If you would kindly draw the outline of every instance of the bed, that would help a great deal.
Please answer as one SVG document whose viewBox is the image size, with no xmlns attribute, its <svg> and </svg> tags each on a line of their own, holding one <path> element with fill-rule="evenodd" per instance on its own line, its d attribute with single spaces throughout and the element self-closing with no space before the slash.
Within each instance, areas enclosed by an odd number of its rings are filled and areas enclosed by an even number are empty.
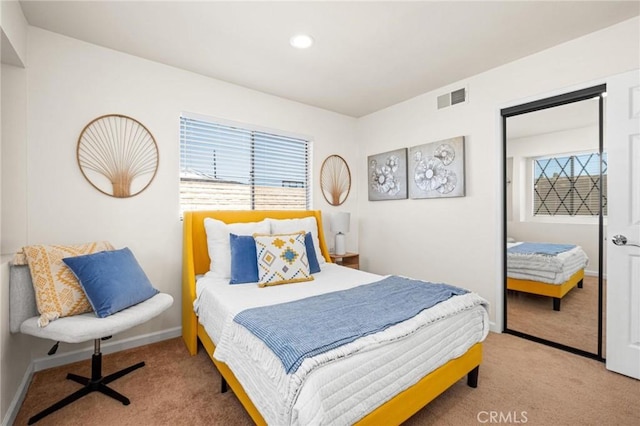
<svg viewBox="0 0 640 426">
<path fill-rule="evenodd" d="M 256 300 L 255 291 L 264 291 L 255 285 L 231 286 L 215 277 L 206 277 L 210 264 L 204 218 L 213 218 L 226 223 L 258 222 L 266 218 L 283 219 L 314 217 L 316 221 L 320 252 L 326 261 L 313 282 L 270 287 L 277 299 L 284 294 L 305 292 L 309 289 L 332 285 L 341 280 L 353 287 L 377 280 L 380 276 L 331 264 L 324 236 L 320 211 L 201 211 L 184 213 L 183 280 L 183 338 L 190 353 L 195 356 L 200 343 L 223 377 L 223 390 L 228 384 L 256 424 L 399 424 L 410 417 L 456 382 L 466 376 L 468 385 L 476 388 L 482 355 L 482 343 L 488 332 L 487 302 L 477 302 L 480 297 L 471 293 L 453 298 L 419 314 L 431 319 L 405 338 L 383 342 L 383 334 L 409 325 L 407 321 L 382 332 L 356 340 L 350 345 L 361 348 L 342 357 L 311 367 L 323 354 L 305 361 L 299 370 L 310 371 L 304 376 L 276 374 L 276 380 L 266 378 L 274 372 L 265 373 L 266 367 L 255 363 L 274 364 L 270 359 L 263 360 L 264 348 L 256 350 L 229 343 L 229 330 L 243 330 L 232 321 L 234 315 L 246 307 L 239 300 Z M 293 404 L 281 409 L 282 392 L 287 393 L 292 385 L 282 385 L 283 377 L 291 377 L 302 382 L 295 389 L 295 395 L 287 400 Z M 437 309 L 446 306 L 468 305 L 457 314 L 449 317 Z M 367 339 L 379 342 L 372 347 L 364 346 Z M 224 301 L 225 293 L 230 293 L 232 302 Z M 441 345 L 433 345 L 434 339 L 445 342 Z"/>
<path fill-rule="evenodd" d="M 534 243 L 513 242 L 507 244 L 507 289 L 515 291 L 550 297 L 553 301 L 553 307 L 554 311 L 560 311 L 562 298 L 575 287 L 583 288 L 584 270 L 589 260 L 581 246 L 560 244 Z"/>
</svg>

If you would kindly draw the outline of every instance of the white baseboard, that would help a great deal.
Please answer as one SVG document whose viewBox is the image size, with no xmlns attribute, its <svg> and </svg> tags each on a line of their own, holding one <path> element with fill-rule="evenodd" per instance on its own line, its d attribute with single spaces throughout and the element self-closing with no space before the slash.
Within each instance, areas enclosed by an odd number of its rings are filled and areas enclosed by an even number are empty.
<svg viewBox="0 0 640 426">
<path fill-rule="evenodd" d="M 585 269 L 585 272 L 584 272 L 586 276 L 598 277 L 599 274 L 598 271 L 594 271 L 588 270 Z M 606 274 L 603 274 L 603 279 L 605 279 L 606 281 L 607 277 Z"/>
<path fill-rule="evenodd" d="M 2 422 L 2 426 L 9 426 L 14 424 L 16 416 L 23 401 L 32 378 L 33 372 L 33 362 L 28 367 L 22 380 L 9 406 L 6 414 Z"/>
<path fill-rule="evenodd" d="M 18 412 L 26 395 L 33 373 L 50 368 L 64 365 L 79 361 L 90 359 L 93 352 L 93 348 L 85 348 L 87 349 L 63 353 L 33 360 L 29 365 L 4 418 L 2 422 L 2 426 L 8 426 L 13 425 Z M 101 345 L 101 352 L 105 355 L 170 339 L 181 336 L 182 332 L 181 326 L 166 330 L 112 342 L 107 341 Z"/>
</svg>

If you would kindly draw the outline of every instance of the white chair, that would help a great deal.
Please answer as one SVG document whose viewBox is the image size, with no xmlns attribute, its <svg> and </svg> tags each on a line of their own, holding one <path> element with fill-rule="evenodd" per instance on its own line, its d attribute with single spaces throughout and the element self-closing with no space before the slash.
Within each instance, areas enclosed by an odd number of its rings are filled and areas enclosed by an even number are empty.
<svg viewBox="0 0 640 426">
<path fill-rule="evenodd" d="M 94 340 L 94 350 L 92 360 L 91 377 L 89 378 L 69 373 L 66 378 L 84 385 L 82 388 L 30 418 L 28 424 L 32 424 L 86 395 L 91 392 L 98 391 L 119 401 L 126 405 L 130 404 L 129 399 L 107 386 L 111 382 L 145 365 L 141 362 L 107 376 L 102 377 L 102 355 L 100 347 L 101 340 L 145 322 L 157 316 L 172 305 L 173 299 L 170 294 L 160 293 L 145 301 L 104 318 L 99 318 L 93 313 L 60 318 L 51 322 L 45 327 L 38 327 L 38 312 L 29 267 L 25 265 L 10 265 L 10 329 L 13 334 L 19 332 L 58 342 L 77 343 Z M 48 354 L 53 354 L 57 348 L 56 344 Z"/>
</svg>

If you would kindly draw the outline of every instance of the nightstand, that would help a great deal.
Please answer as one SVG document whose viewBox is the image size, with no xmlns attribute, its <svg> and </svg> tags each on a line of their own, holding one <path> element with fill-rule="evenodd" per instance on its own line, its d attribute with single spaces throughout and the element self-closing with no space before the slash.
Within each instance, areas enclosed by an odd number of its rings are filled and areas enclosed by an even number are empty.
<svg viewBox="0 0 640 426">
<path fill-rule="evenodd" d="M 359 254 L 348 252 L 342 255 L 338 255 L 331 253 L 330 257 L 333 262 L 339 265 L 355 269 L 359 269 Z"/>
</svg>

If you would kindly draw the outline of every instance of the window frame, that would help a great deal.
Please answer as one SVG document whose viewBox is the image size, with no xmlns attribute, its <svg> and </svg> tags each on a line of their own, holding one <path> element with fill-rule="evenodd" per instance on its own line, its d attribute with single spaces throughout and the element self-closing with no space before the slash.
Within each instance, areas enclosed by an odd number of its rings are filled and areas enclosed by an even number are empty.
<svg viewBox="0 0 640 426">
<path fill-rule="evenodd" d="M 302 210 L 313 210 L 313 140 L 312 136 L 252 124 L 189 112 L 182 112 L 179 117 L 178 130 L 179 171 L 178 170 L 179 196 L 179 210 L 181 218 L 182 212 L 188 209 L 183 208 L 182 189 L 182 168 L 183 156 L 182 147 L 183 143 L 182 134 L 182 120 L 185 119 L 201 121 L 215 125 L 242 129 L 242 131 L 251 132 L 256 132 L 277 137 L 292 139 L 298 139 L 302 141 L 306 144 L 306 204 L 305 208 L 291 208 Z M 224 206 L 214 207 L 199 209 L 202 210 L 225 210 Z M 255 185 L 255 175 L 250 178 L 251 192 L 256 193 L 252 186 Z M 253 200 L 250 207 L 242 210 L 257 210 Z"/>
</svg>

